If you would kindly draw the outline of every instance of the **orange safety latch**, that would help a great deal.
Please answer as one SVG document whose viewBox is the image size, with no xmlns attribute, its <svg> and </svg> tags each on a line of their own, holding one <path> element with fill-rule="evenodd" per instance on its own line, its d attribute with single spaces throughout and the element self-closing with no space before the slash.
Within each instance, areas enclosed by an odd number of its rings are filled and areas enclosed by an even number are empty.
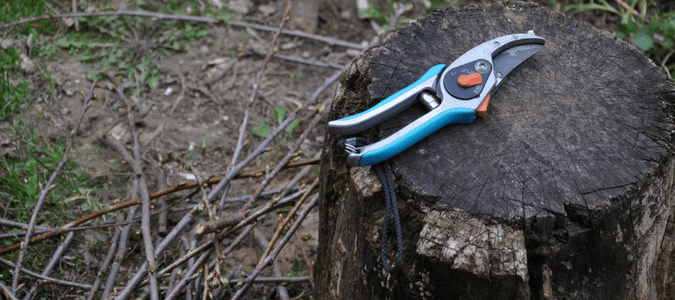
<svg viewBox="0 0 675 300">
<path fill-rule="evenodd" d="M 463 88 L 468 88 L 482 83 L 483 79 L 480 73 L 472 73 L 474 74 L 463 75 L 459 76 L 458 81 L 458 85 Z"/>
</svg>

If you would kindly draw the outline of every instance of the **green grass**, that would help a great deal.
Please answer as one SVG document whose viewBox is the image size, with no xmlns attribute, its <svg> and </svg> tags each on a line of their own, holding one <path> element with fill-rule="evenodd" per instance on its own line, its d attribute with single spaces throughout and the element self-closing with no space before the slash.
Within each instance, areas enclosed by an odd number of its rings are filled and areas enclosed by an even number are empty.
<svg viewBox="0 0 675 300">
<path fill-rule="evenodd" d="M 159 69 L 156 63 L 159 56 L 190 50 L 194 42 L 201 40 L 208 35 L 208 25 L 173 21 L 155 21 L 145 18 L 126 16 L 108 16 L 93 18 L 80 18 L 80 31 L 66 30 L 62 37 L 52 42 L 36 47 L 33 54 L 41 58 L 55 60 L 67 56 L 74 56 L 83 63 L 92 65 L 88 78 L 103 78 L 103 69 L 110 68 L 114 73 L 142 83 L 133 93 L 137 94 L 159 87 Z M 65 149 L 65 140 L 61 138 L 47 137 L 37 133 L 33 128 L 33 124 L 24 113 L 31 105 L 33 89 L 29 80 L 17 80 L 23 76 L 19 67 L 20 49 L 11 47 L 5 51 L 0 50 L 0 120 L 8 120 L 11 128 L 3 128 L 3 134 L 19 144 L 20 151 L 11 157 L 0 157 L 0 203 L 8 209 L 3 210 L 2 217 L 27 222 L 41 190 L 61 158 Z M 102 207 L 96 199 L 99 189 L 96 182 L 89 182 L 89 176 L 80 172 L 76 162 L 71 161 L 66 165 L 49 194 L 37 223 L 59 224 L 73 216 L 64 212 L 69 208 L 78 208 L 87 213 Z M 43 0 L 28 0 L 24 1 L 4 1 L 0 6 L 0 23 L 6 23 L 29 17 L 51 13 Z M 3 38 L 18 40 L 32 33 L 35 43 L 45 36 L 55 33 L 59 22 L 51 20 L 25 24 L 3 32 Z M 165 13 L 187 13 L 187 9 L 198 11 L 196 3 L 179 4 L 179 1 L 169 1 Z M 231 19 L 235 16 L 226 10 L 208 10 L 203 13 L 210 17 Z M 52 92 L 54 87 L 51 76 L 44 70 L 40 70 L 40 76 Z M 111 10 L 113 7 L 97 6 L 97 10 Z M 143 3 L 135 3 L 138 10 Z"/>
<path fill-rule="evenodd" d="M 291 272 L 289 272 L 287 276 L 290 277 L 302 277 L 303 275 L 304 263 L 298 260 L 299 259 L 294 259 L 293 268 Z"/>
<path fill-rule="evenodd" d="M 47 138 L 36 133 L 31 123 L 24 121 L 19 121 L 6 131 L 20 144 L 21 153 L 17 153 L 17 157 L 11 158 L 0 156 L 0 200 L 6 208 L 1 217 L 25 222 L 29 222 L 33 208 L 41 190 L 62 158 L 66 144 L 62 138 L 47 144 Z M 91 176 L 78 172 L 78 163 L 71 161 L 65 165 L 48 195 L 43 208 L 44 213 L 40 214 L 38 223 L 48 223 L 56 225 L 73 218 L 63 213 L 69 208 L 68 202 L 83 198 L 89 199 L 84 207 L 93 207 L 98 204 L 91 200 L 92 191 L 96 192 L 97 186 L 85 183 Z"/>
<path fill-rule="evenodd" d="M 635 45 L 648 57 L 655 61 L 658 65 L 662 65 L 662 60 L 671 55 L 675 52 L 675 12 L 669 11 L 662 11 L 659 7 L 661 1 L 655 0 L 631 0 L 624 1 L 629 4 L 631 9 L 624 8 L 613 1 L 611 3 L 606 0 L 591 0 L 566 6 L 561 10 L 570 15 L 585 11 L 592 11 L 599 14 L 608 15 L 616 15 L 621 19 L 616 25 L 614 32 L 615 37 L 619 39 L 623 39 Z M 664 64 L 664 71 L 670 75 L 675 69 L 675 63 Z"/>
<path fill-rule="evenodd" d="M 31 251 L 28 251 L 22 267 L 32 271 L 40 273 L 46 266 L 56 248 L 55 241 L 48 241 L 30 245 Z M 12 276 L 10 272 L 10 268 L 4 265 L 0 265 L 0 280 L 7 282 L 11 280 Z M 3 258 L 16 263 L 18 256 L 18 252 L 7 253 Z M 11 246 L 15 241 L 10 240 L 3 240 L 0 246 L 5 247 Z M 20 229 L 15 231 L 21 231 Z"/>
<path fill-rule="evenodd" d="M 26 110 L 31 107 L 33 95 L 33 86 L 19 66 L 21 49 L 10 47 L 6 50 L 0 50 L 0 120 L 4 120 L 6 125 L 2 128 L 3 138 L 8 138 L 14 143 L 13 147 L 18 150 L 7 156 L 0 156 L 0 204 L 3 208 L 2 217 L 28 223 L 40 193 L 58 163 L 62 158 L 66 144 L 64 138 L 47 137 L 35 130 L 33 121 L 27 117 Z M 75 216 L 65 213 L 69 206 L 69 202 L 78 201 L 84 210 L 96 208 L 99 204 L 90 198 L 99 191 L 95 184 L 87 182 L 90 176 L 78 171 L 77 162 L 71 161 L 65 165 L 47 197 L 37 222 L 43 224 L 58 225 L 70 220 Z M 0 16 L 0 22 L 6 23 L 25 17 L 47 14 L 44 1 L 7 1 L 0 4 L 0 8 L 3 12 Z M 15 27 L 10 31 L 3 32 L 4 38 L 19 39 L 31 33 L 35 41 L 54 30 L 52 22 L 38 22 Z M 35 55 L 52 59 L 56 58 L 56 49 L 50 44 L 35 49 Z M 54 92 L 54 85 L 50 74 L 40 68 L 38 75 L 50 91 Z"/>
<path fill-rule="evenodd" d="M 384 8 L 371 4 L 367 8 L 359 10 L 359 13 L 365 15 L 379 23 L 382 27 L 385 31 L 389 25 L 391 16 L 394 14 L 394 5 L 397 1 L 393 0 L 389 0 L 388 6 Z M 404 16 L 402 16 L 396 25 L 396 29 L 409 23 L 411 20 L 423 18 L 427 17 L 431 12 L 448 7 L 458 7 L 465 4 L 466 0 L 430 0 L 428 3 L 429 7 L 424 9 L 420 14 L 412 18 Z"/>
<path fill-rule="evenodd" d="M 189 22 L 167 21 L 156 21 L 146 18 L 127 16 L 107 16 L 92 18 L 80 18 L 81 32 L 70 32 L 63 37 L 54 42 L 54 46 L 69 54 L 75 56 L 82 62 L 94 65 L 93 71 L 87 76 L 91 79 L 104 77 L 101 71 L 109 68 L 117 75 L 122 75 L 129 79 L 143 83 L 134 90 L 134 94 L 158 88 L 159 84 L 159 70 L 156 63 L 160 56 L 167 56 L 176 53 L 191 50 L 193 42 L 201 40 L 208 35 L 208 26 L 204 24 L 194 24 Z M 169 1 L 165 13 L 185 14 L 186 5 L 181 6 L 175 1 Z M 230 19 L 234 17 L 230 15 L 205 11 L 206 15 Z M 39 52 L 54 57 L 50 53 L 51 49 L 47 48 Z M 102 6 L 97 8 L 98 11 L 110 10 L 111 7 Z"/>
<path fill-rule="evenodd" d="M 27 80 L 16 81 L 12 79 L 12 75 L 18 73 L 20 57 L 19 56 L 19 52 L 15 47 L 10 47 L 6 50 L 0 50 L 0 121 L 20 111 L 22 108 L 31 105 L 27 102 L 22 107 L 22 102 L 28 100 L 32 92 L 32 89 Z"/>
<path fill-rule="evenodd" d="M 44 0 L 28 0 L 14 1 L 9 0 L 0 2 L 0 24 L 10 23 L 25 18 L 44 15 L 51 13 L 46 5 Z M 1 34 L 16 33 L 23 36 L 26 36 L 32 33 L 51 33 L 55 32 L 58 20 L 44 20 L 36 22 L 24 24 L 13 27 L 9 30 Z"/>
<path fill-rule="evenodd" d="M 269 123 L 262 119 L 257 119 L 256 121 L 261 124 L 250 129 L 254 135 L 264 138 L 268 137 L 276 126 L 281 125 L 286 118 L 287 112 L 285 108 L 278 107 L 270 110 L 274 119 L 273 124 L 277 124 L 274 126 L 270 125 Z M 300 120 L 296 119 L 291 122 L 285 129 L 285 130 L 288 135 L 292 135 L 295 129 L 299 124 Z"/>
</svg>

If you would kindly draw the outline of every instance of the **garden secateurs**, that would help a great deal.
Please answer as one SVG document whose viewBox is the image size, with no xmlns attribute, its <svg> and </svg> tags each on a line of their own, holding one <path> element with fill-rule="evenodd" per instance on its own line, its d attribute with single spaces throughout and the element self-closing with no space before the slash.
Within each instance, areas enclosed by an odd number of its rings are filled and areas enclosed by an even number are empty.
<svg viewBox="0 0 675 300">
<path fill-rule="evenodd" d="M 539 51 L 544 48 L 545 39 L 535 35 L 532 30 L 525 34 L 512 34 L 490 40 L 475 47 L 465 53 L 448 66 L 441 64 L 432 67 L 417 81 L 393 94 L 366 111 L 327 123 L 330 134 L 347 135 L 363 131 L 392 117 L 419 101 L 430 111 L 390 136 L 369 145 L 359 146 L 356 137 L 345 140 L 345 149 L 349 153 L 348 162 L 349 166 L 366 166 L 376 164 L 397 155 L 429 135 L 447 125 L 473 122 L 476 116 L 481 117 L 485 116 L 491 95 L 512 70 Z"/>
</svg>

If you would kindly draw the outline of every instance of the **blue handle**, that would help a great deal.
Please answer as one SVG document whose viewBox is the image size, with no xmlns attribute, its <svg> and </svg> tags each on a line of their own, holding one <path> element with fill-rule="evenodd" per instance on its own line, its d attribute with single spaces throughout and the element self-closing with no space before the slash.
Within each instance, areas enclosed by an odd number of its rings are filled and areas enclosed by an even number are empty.
<svg viewBox="0 0 675 300">
<path fill-rule="evenodd" d="M 475 117 L 475 110 L 467 108 L 451 108 L 453 109 L 444 110 L 440 112 L 435 116 L 412 129 L 402 136 L 393 141 L 375 149 L 366 152 L 362 154 L 359 163 L 360 166 L 366 166 L 379 163 L 397 155 L 413 145 L 441 128 L 450 124 L 471 123 Z M 371 145 L 377 147 L 377 143 Z"/>
<path fill-rule="evenodd" d="M 356 118 L 377 109 L 391 101 L 399 97 L 410 90 L 419 85 L 428 79 L 436 76 L 441 73 L 446 66 L 445 64 L 440 64 L 431 68 L 421 77 L 417 81 L 393 94 L 381 101 L 376 105 L 367 110 L 360 113 L 342 118 L 339 120 L 348 120 Z"/>
</svg>

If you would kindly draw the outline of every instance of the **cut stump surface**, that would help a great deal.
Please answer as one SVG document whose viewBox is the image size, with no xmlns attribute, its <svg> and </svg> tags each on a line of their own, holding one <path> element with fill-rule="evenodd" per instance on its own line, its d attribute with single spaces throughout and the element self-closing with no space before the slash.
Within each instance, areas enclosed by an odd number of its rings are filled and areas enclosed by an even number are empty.
<svg viewBox="0 0 675 300">
<path fill-rule="evenodd" d="M 322 165 L 322 200 L 317 286 L 319 299 L 532 299 L 649 299 L 675 297 L 672 275 L 673 231 L 674 176 L 672 103 L 675 98 L 674 85 L 655 65 L 632 46 L 590 26 L 529 3 L 507 2 L 439 11 L 400 29 L 382 46 L 370 49 L 357 58 L 343 78 L 335 94 L 331 120 L 362 111 L 420 78 L 432 65 L 448 64 L 472 47 L 496 37 L 531 30 L 546 39 L 545 48 L 513 71 L 493 95 L 486 116 L 470 124 L 446 126 L 389 161 L 394 173 L 405 238 L 404 263 L 392 274 L 384 273 L 378 255 L 385 203 L 379 182 L 370 168 L 347 169 L 346 154 L 335 146 L 340 136 L 327 136 Z M 373 141 L 386 137 L 427 112 L 418 104 L 363 134 Z M 390 240 L 389 261 L 393 265 L 396 247 Z"/>
</svg>

